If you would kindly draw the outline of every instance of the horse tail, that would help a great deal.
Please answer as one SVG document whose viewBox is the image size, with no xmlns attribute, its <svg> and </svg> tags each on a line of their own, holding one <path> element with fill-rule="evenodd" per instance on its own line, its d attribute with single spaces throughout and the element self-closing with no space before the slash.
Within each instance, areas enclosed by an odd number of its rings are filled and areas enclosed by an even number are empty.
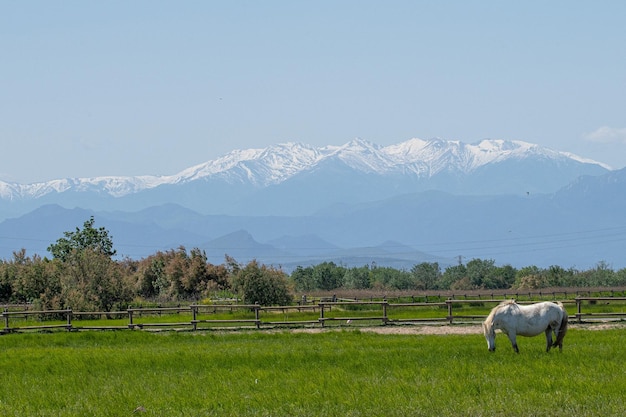
<svg viewBox="0 0 626 417">
<path fill-rule="evenodd" d="M 563 312 L 561 322 L 557 332 L 557 336 L 556 340 L 553 344 L 553 348 L 558 346 L 560 350 L 562 350 L 563 340 L 566 334 L 568 326 L 568 314 L 560 301 L 558 304 L 562 311 Z"/>
</svg>

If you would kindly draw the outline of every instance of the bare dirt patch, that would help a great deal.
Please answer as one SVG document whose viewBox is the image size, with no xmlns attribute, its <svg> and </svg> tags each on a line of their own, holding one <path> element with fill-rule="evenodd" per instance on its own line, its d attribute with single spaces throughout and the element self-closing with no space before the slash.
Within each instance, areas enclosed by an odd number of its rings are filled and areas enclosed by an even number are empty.
<svg viewBox="0 0 626 417">
<path fill-rule="evenodd" d="M 482 334 L 482 329 L 480 325 L 447 325 L 443 326 L 435 325 L 419 325 L 415 326 L 389 326 L 367 327 L 352 326 L 332 327 L 320 328 L 322 327 L 291 329 L 290 331 L 296 333 L 317 333 L 335 331 L 344 331 L 357 330 L 363 332 L 367 332 L 379 334 L 411 334 L 434 335 L 457 334 Z"/>
<path fill-rule="evenodd" d="M 366 327 L 352 326 L 332 327 L 320 328 L 322 327 L 290 329 L 290 331 L 296 333 L 318 333 L 331 331 L 356 330 L 363 332 L 369 332 L 379 334 L 424 335 L 456 335 L 477 334 L 482 335 L 482 324 L 471 324 L 469 325 L 422 325 L 388 326 Z M 603 323 L 584 323 L 580 324 L 574 323 L 570 323 L 569 327 L 577 329 L 594 331 L 612 329 L 626 329 L 626 323 L 620 322 L 607 322 Z"/>
<path fill-rule="evenodd" d="M 412 334 L 435 335 L 460 334 L 482 334 L 482 327 L 479 325 L 461 325 L 457 326 L 451 325 L 443 326 L 424 325 L 420 326 L 412 326 L 390 327 L 389 326 L 376 328 L 366 328 L 361 330 L 371 332 L 382 334 Z"/>
</svg>

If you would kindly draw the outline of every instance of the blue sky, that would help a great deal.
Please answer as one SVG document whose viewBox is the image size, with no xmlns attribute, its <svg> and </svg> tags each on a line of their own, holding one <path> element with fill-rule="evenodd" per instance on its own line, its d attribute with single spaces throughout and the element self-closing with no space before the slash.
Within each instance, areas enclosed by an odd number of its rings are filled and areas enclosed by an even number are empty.
<svg viewBox="0 0 626 417">
<path fill-rule="evenodd" d="M 110 175 L 171 174 L 239 148 L 264 147 L 289 140 L 315 145 L 344 144 L 357 136 L 382 145 L 402 142 L 414 137 L 454 139 L 470 143 L 486 138 L 518 139 L 593 158 L 619 169 L 626 165 L 626 2 L 618 1 L 445 1 L 124 1 L 0 1 L 0 133 L 2 158 L 0 180 L 27 183 L 59 178 Z"/>
</svg>

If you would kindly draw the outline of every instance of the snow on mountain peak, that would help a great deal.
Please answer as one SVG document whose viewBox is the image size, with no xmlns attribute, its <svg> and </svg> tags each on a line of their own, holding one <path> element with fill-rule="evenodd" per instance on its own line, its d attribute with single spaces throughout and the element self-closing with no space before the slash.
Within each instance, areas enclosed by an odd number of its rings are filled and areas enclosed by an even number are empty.
<svg viewBox="0 0 626 417">
<path fill-rule="evenodd" d="M 380 174 L 411 174 L 420 177 L 431 177 L 442 171 L 468 173 L 484 165 L 512 158 L 522 159 L 533 156 L 541 156 L 553 159 L 570 159 L 587 164 L 596 164 L 606 169 L 611 168 L 603 164 L 568 153 L 556 151 L 526 142 L 495 139 L 486 139 L 472 144 L 435 138 L 430 140 L 415 138 L 396 144 L 383 147 L 363 139 L 357 138 L 341 146 L 314 147 L 295 142 L 280 143 L 261 149 L 235 150 L 216 159 L 186 169 L 176 174 L 168 176 L 107 177 L 64 179 L 27 185 L 4 183 L 0 182 L 0 198 L 7 200 L 26 198 L 36 198 L 52 192 L 61 193 L 69 190 L 82 191 L 95 191 L 119 197 L 166 184 L 180 184 L 206 178 L 214 178 L 233 183 L 247 183 L 260 187 L 280 183 L 300 173 L 313 168 L 323 161 L 337 161 L 357 171 Z"/>
<path fill-rule="evenodd" d="M 336 147 L 326 147 L 325 150 L 329 151 L 325 158 L 336 158 L 355 170 L 366 172 L 375 172 L 382 173 L 386 172 L 394 165 L 394 161 L 385 154 L 380 146 L 369 141 L 360 138 L 356 138 L 344 145 Z"/>
<path fill-rule="evenodd" d="M 422 152 L 424 148 L 428 145 L 428 141 L 416 138 L 414 138 L 407 141 L 398 144 L 390 145 L 384 148 L 384 152 L 398 160 L 409 159 L 414 158 Z"/>
</svg>

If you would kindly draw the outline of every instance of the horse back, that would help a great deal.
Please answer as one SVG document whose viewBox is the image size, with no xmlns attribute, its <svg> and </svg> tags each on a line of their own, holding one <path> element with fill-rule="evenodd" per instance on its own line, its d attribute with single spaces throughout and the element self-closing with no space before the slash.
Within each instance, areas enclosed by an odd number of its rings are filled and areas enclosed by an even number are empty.
<svg viewBox="0 0 626 417">
<path fill-rule="evenodd" d="M 521 306 L 520 305 L 515 315 L 517 331 L 517 334 L 524 336 L 535 336 L 543 332 L 550 327 L 560 327 L 563 315 L 563 309 L 556 304 L 551 302 L 542 302 L 533 304 Z"/>
</svg>

